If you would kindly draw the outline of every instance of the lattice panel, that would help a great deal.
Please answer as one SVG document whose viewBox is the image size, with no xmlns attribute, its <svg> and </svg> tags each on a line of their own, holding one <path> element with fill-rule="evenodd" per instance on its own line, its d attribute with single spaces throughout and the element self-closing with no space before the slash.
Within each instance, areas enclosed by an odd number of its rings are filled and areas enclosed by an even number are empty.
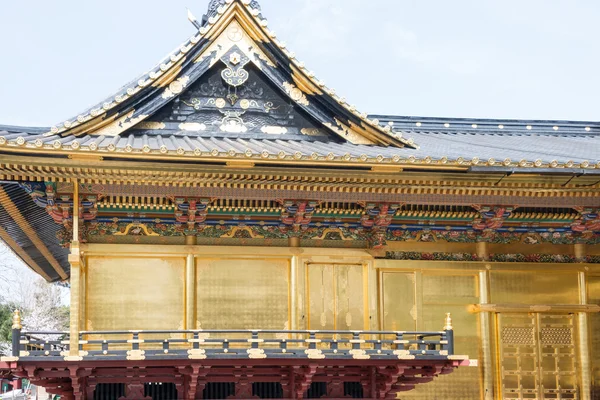
<svg viewBox="0 0 600 400">
<path fill-rule="evenodd" d="M 497 314 L 499 338 L 499 351 L 501 363 L 501 386 L 503 399 L 579 399 L 576 374 L 577 366 L 576 362 L 574 322 L 572 315 L 520 314 Z"/>
<path fill-rule="evenodd" d="M 502 327 L 502 342 L 507 345 L 514 345 L 531 346 L 535 344 L 534 329 L 529 327 L 525 328 L 519 327 Z"/>
<path fill-rule="evenodd" d="M 573 315 L 551 315 L 539 314 L 538 321 L 540 336 L 540 372 L 544 399 L 579 399 L 578 386 L 575 338 L 575 320 Z"/>
<path fill-rule="evenodd" d="M 540 333 L 540 341 L 542 345 L 570 345 L 573 343 L 572 330 L 571 328 L 541 328 Z"/>
</svg>

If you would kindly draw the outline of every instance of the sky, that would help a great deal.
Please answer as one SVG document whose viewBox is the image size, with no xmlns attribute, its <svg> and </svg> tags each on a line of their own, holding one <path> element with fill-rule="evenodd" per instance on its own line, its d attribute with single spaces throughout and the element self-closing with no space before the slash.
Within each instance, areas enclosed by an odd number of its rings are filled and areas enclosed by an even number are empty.
<svg viewBox="0 0 600 400">
<path fill-rule="evenodd" d="M 584 120 L 597 121 L 600 110 L 597 96 L 600 86 L 598 39 L 600 35 L 600 2 L 592 0 L 301 0 L 260 0 L 268 24 L 307 67 L 361 111 L 369 113 L 422 116 Z M 200 19 L 209 0 L 106 0 L 66 1 L 29 0 L 4 2 L 0 14 L 0 73 L 3 78 L 0 88 L 0 125 L 49 126 L 79 114 L 82 110 L 114 93 L 120 86 L 148 70 L 193 33 L 194 27 L 186 20 L 186 6 Z"/>
</svg>

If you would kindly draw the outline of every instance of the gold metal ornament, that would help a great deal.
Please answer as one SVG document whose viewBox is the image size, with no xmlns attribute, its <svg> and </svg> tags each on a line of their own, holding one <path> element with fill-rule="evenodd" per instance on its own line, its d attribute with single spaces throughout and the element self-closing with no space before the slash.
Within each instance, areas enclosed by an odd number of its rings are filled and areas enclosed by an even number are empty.
<svg viewBox="0 0 600 400">
<path fill-rule="evenodd" d="M 451 313 L 446 313 L 445 323 L 444 330 L 453 330 L 452 322 Z"/>
<path fill-rule="evenodd" d="M 18 329 L 18 330 L 22 329 L 22 325 L 21 314 L 19 310 L 15 310 L 13 313 L 12 324 L 12 329 Z"/>
</svg>

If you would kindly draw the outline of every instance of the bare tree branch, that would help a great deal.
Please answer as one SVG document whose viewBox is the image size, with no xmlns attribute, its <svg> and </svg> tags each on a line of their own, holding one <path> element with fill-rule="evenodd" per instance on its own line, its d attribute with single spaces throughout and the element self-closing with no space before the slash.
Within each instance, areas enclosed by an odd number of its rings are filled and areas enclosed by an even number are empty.
<svg viewBox="0 0 600 400">
<path fill-rule="evenodd" d="M 11 260 L 15 257 L 12 252 L 1 240 L 0 243 L 0 286 L 5 285 L 9 285 L 14 282 L 14 278 L 16 274 L 16 269 L 14 264 Z M 0 294 L 0 299 L 2 297 Z"/>
</svg>

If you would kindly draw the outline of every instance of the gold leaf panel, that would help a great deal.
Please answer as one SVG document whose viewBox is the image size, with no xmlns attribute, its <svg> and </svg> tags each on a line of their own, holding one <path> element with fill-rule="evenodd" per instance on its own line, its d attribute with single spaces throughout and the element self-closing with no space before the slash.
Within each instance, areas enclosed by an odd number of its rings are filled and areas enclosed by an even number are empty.
<svg viewBox="0 0 600 400">
<path fill-rule="evenodd" d="M 289 260 L 283 259 L 266 259 L 262 260 L 244 259 L 198 259 L 196 264 L 197 272 L 197 319 L 202 329 L 267 329 L 280 330 L 289 329 L 290 314 L 289 301 Z"/>
</svg>

